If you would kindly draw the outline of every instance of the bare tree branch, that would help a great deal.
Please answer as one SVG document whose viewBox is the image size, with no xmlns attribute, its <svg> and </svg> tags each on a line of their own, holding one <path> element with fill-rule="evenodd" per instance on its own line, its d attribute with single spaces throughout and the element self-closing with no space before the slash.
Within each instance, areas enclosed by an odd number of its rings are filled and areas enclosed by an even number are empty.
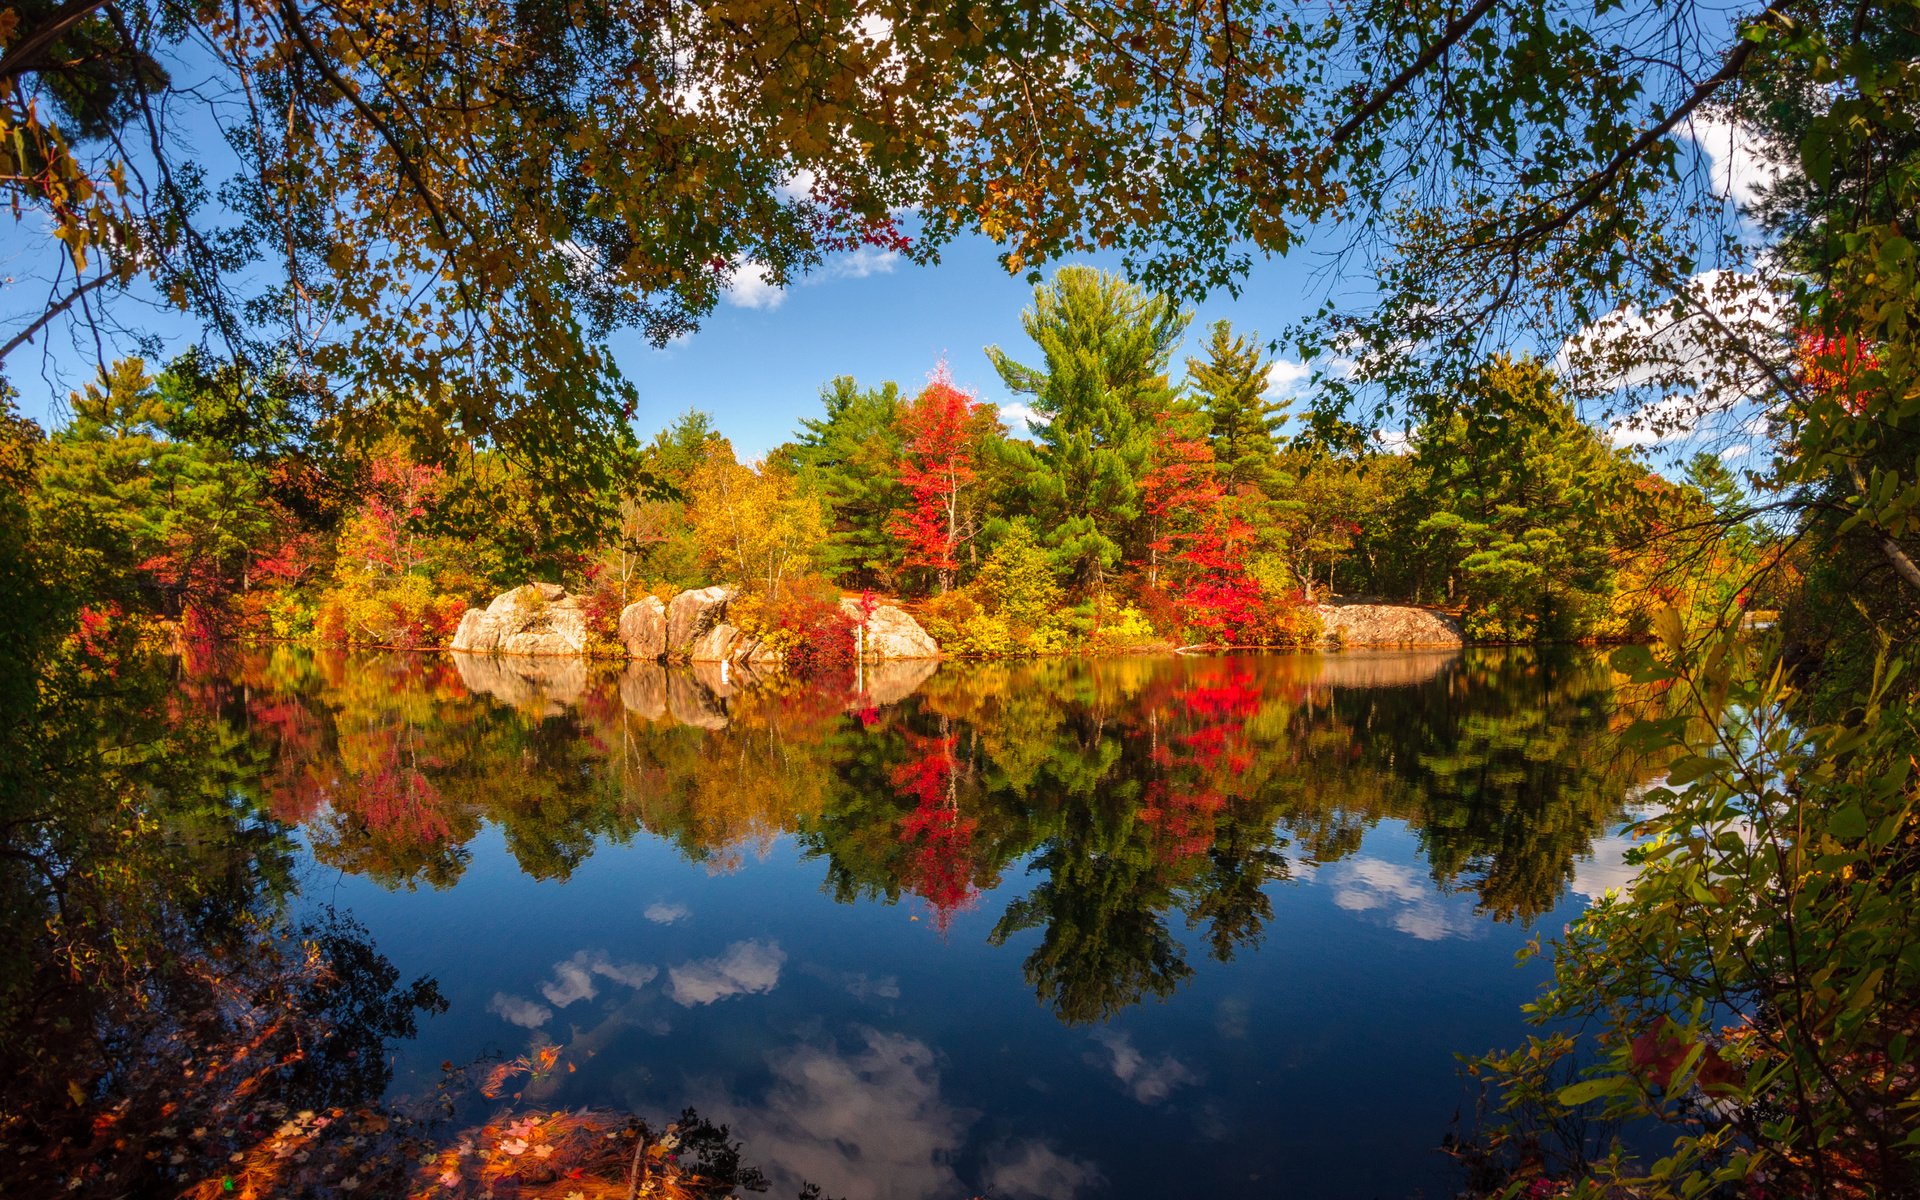
<svg viewBox="0 0 1920 1200">
<path fill-rule="evenodd" d="M 34 321 L 0 348 L 0 363 L 15 349 L 27 343 L 53 320 L 82 299 L 90 292 L 115 279 L 115 275 L 109 273 L 100 275 L 80 285 L 60 301 L 50 306 Z"/>
</svg>

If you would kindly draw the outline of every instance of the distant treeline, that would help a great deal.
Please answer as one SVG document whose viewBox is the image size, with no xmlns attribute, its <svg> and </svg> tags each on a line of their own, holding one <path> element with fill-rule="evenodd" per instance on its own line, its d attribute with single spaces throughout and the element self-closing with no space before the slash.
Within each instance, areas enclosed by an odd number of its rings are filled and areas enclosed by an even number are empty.
<svg viewBox="0 0 1920 1200">
<path fill-rule="evenodd" d="M 836 378 L 821 391 L 822 411 L 761 461 L 743 464 L 704 412 L 689 412 L 645 443 L 633 438 L 591 462 L 531 463 L 477 442 L 419 433 L 446 428 L 436 401 L 396 401 L 387 411 L 320 418 L 293 378 L 252 378 L 189 354 L 152 375 L 140 360 L 123 360 L 70 400 L 71 421 L 49 435 L 12 417 L 13 454 L 31 465 L 32 505 L 86 587 L 93 621 L 153 613 L 198 633 L 359 645 L 444 645 L 465 608 L 531 579 L 557 582 L 583 594 L 610 644 L 619 610 L 638 596 L 723 581 L 743 588 L 734 623 L 803 631 L 843 591 L 901 595 L 949 651 L 987 655 L 1095 651 L 1162 643 L 1290 644 L 1315 633 L 1311 604 L 1334 593 L 1445 607 L 1460 613 L 1470 638 L 1505 641 L 1635 638 L 1661 604 L 1722 618 L 1743 607 L 1776 608 L 1789 577 L 1766 530 L 1746 522 L 1742 486 L 1717 457 L 1696 455 L 1679 481 L 1665 478 L 1582 422 L 1545 365 L 1523 357 L 1490 360 L 1444 420 L 1413 430 L 1397 454 L 1364 433 L 1291 422 L 1260 338 L 1216 322 L 1176 385 L 1170 374 L 1191 318 L 1174 304 L 1104 272 L 1068 267 L 1037 292 L 1022 321 L 1039 354 L 1032 366 L 989 348 L 1001 380 L 1035 415 L 1020 431 L 937 369 L 917 392 Z"/>
</svg>

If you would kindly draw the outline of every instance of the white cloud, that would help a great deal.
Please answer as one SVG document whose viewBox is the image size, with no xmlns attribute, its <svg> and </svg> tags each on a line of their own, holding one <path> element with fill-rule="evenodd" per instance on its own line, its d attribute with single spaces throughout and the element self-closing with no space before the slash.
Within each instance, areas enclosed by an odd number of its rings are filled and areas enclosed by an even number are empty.
<svg viewBox="0 0 1920 1200">
<path fill-rule="evenodd" d="M 781 969 L 787 957 L 777 944 L 749 940 L 732 944 L 720 957 L 689 962 L 669 968 L 668 995 L 681 1006 L 707 1005 L 735 995 L 766 993 L 777 986 Z"/>
<path fill-rule="evenodd" d="M 700 1103 L 701 1111 L 725 1119 L 763 1162 L 771 1163 L 777 1191 L 792 1194 L 802 1180 L 831 1181 L 833 1193 L 854 1200 L 931 1200 L 972 1193 L 962 1189 L 953 1166 L 977 1113 L 952 1106 L 942 1098 L 934 1050 L 915 1038 L 868 1029 L 860 1031 L 862 1046 L 842 1054 L 836 1046 L 803 1045 L 768 1058 L 772 1082 L 762 1103 L 748 1106 L 725 1096 Z"/>
<path fill-rule="evenodd" d="M 658 924 L 672 924 L 687 918 L 691 915 L 689 908 L 683 904 L 676 903 L 657 902 L 648 906 L 642 913 L 646 920 Z"/>
<path fill-rule="evenodd" d="M 495 993 L 486 1009 L 512 1024 L 527 1029 L 536 1029 L 548 1022 L 554 1013 L 546 1006 L 525 998 L 504 993 Z"/>
<path fill-rule="evenodd" d="M 1689 120 L 1689 136 L 1709 159 L 1712 185 L 1719 194 L 1730 199 L 1742 209 L 1749 209 L 1758 201 L 1765 190 L 1777 183 L 1783 173 L 1782 166 L 1768 154 L 1752 130 L 1722 119 L 1695 115 Z"/>
<path fill-rule="evenodd" d="M 1102 1030 L 1092 1036 L 1107 1050 L 1107 1061 L 1101 1062 L 1099 1056 L 1090 1057 L 1089 1061 L 1106 1067 L 1141 1104 L 1154 1104 L 1165 1100 L 1179 1087 L 1198 1082 L 1198 1076 L 1171 1055 L 1164 1054 L 1150 1061 L 1132 1044 L 1128 1034 L 1112 1030 Z"/>
<path fill-rule="evenodd" d="M 1694 432 L 1699 417 L 1697 401 L 1690 395 L 1664 397 L 1609 423 L 1608 435 L 1613 444 L 1620 447 L 1657 445 L 1686 438 Z"/>
<path fill-rule="evenodd" d="M 1723 461 L 1730 461 L 1745 457 L 1751 454 L 1755 448 L 1751 445 L 1743 444 L 1725 448 L 1719 451 L 1718 457 Z"/>
<path fill-rule="evenodd" d="M 902 256 L 896 252 L 873 246 L 862 246 L 848 253 L 836 256 L 828 262 L 828 272 L 832 277 L 862 279 L 873 275 L 891 273 L 902 260 Z"/>
<path fill-rule="evenodd" d="M 1029 404 L 1017 401 L 999 405 L 998 413 L 1001 420 L 1009 425 L 1016 435 L 1030 432 L 1049 423 L 1050 417 L 1037 411 Z"/>
<path fill-rule="evenodd" d="M 642 987 L 657 975 L 657 968 L 642 964 L 613 962 L 605 952 L 582 950 L 569 959 L 554 965 L 554 979 L 541 987 L 542 994 L 552 1005 L 563 1008 L 581 1000 L 591 1000 L 597 994 L 596 977 L 609 979 L 636 989 Z"/>
<path fill-rule="evenodd" d="M 849 976 L 846 982 L 846 990 L 857 1000 L 866 1001 L 876 999 L 898 999 L 902 994 L 897 976 L 889 975 L 877 978 L 871 978 L 863 972 Z"/>
<path fill-rule="evenodd" d="M 770 311 L 778 307 L 785 299 L 785 289 L 773 281 L 769 268 L 764 263 L 743 259 L 736 263 L 724 294 L 725 301 L 737 307 Z"/>
<path fill-rule="evenodd" d="M 812 170 L 803 168 L 793 173 L 778 189 L 781 195 L 788 200 L 798 202 L 811 199 L 818 184 L 818 177 Z"/>
<path fill-rule="evenodd" d="M 1216 1008 L 1215 1019 L 1216 1030 L 1224 1039 L 1242 1039 L 1247 1036 L 1250 1023 L 1250 1003 L 1244 996 L 1232 996 L 1223 999 Z"/>
<path fill-rule="evenodd" d="M 1358 856 L 1322 867 L 1316 879 L 1332 885 L 1334 904 L 1348 912 L 1380 914 L 1393 929 L 1424 941 L 1477 936 L 1485 932 L 1468 898 L 1442 894 L 1431 882 L 1410 867 L 1367 856 Z"/>
<path fill-rule="evenodd" d="M 1310 365 L 1282 358 L 1274 361 L 1268 370 L 1265 394 L 1271 396 L 1290 397 L 1298 394 L 1312 376 L 1313 370 Z"/>
<path fill-rule="evenodd" d="M 1630 306 L 1618 309 L 1569 337 L 1556 356 L 1554 367 L 1577 393 L 1627 407 L 1624 414 L 1611 421 L 1610 436 L 1619 445 L 1655 445 L 1725 428 L 1723 416 L 1766 395 L 1791 367 L 1791 303 L 1771 276 L 1775 263 L 1763 261 L 1751 272 L 1711 270 L 1692 277 L 1672 300 L 1645 311 Z"/>
<path fill-rule="evenodd" d="M 1014 1200 L 1069 1200 L 1083 1191 L 1097 1188 L 1105 1182 L 1100 1172 L 1093 1165 L 1060 1153 L 1042 1141 L 1030 1140 L 999 1148 L 988 1155 L 982 1181 L 986 1195 L 1010 1197 Z"/>
<path fill-rule="evenodd" d="M 1375 443 L 1385 453 L 1400 456 L 1411 454 L 1413 449 L 1410 433 L 1405 431 L 1381 429 L 1374 432 L 1372 436 Z"/>
</svg>

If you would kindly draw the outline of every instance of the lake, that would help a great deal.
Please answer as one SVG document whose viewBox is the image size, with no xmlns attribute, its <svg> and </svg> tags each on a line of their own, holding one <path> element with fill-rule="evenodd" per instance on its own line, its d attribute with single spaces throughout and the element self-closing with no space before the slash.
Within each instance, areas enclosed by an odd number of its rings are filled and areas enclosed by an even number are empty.
<svg viewBox="0 0 1920 1200">
<path fill-rule="evenodd" d="M 449 1005 L 396 1050 L 391 1095 L 430 1091 L 445 1064 L 558 1050 L 565 1065 L 527 1088 L 524 1103 L 554 1108 L 609 1104 L 661 1116 L 689 1104 L 730 1125 L 784 1196 L 808 1180 L 849 1198 L 1269 1195 L 1337 1198 L 1452 1195 L 1459 1175 L 1437 1146 L 1475 1102 L 1455 1056 L 1517 1043 L 1545 968 L 1514 959 L 1535 934 L 1553 936 L 1604 888 L 1622 883 L 1626 803 L 1643 781 L 1611 739 L 1623 720 L 1603 657 L 1580 651 L 1393 652 L 884 665 L 841 688 L 558 661 L 398 655 L 309 655 L 276 649 L 227 662 L 197 687 L 258 745 L 261 797 L 275 816 L 298 827 L 300 904 L 350 912 L 405 978 L 432 976 Z"/>
</svg>

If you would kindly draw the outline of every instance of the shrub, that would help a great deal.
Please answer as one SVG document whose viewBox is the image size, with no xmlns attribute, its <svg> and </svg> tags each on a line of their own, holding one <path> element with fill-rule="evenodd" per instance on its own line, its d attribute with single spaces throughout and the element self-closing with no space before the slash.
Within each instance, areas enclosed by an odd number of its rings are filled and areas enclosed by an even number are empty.
<svg viewBox="0 0 1920 1200">
<path fill-rule="evenodd" d="M 757 638 L 778 653 L 789 672 L 798 677 L 819 679 L 853 672 L 856 621 L 843 610 L 838 589 L 822 577 L 809 577 L 784 585 L 777 598 L 756 592 L 744 593 L 729 604 L 728 620 L 745 635 Z"/>
</svg>

